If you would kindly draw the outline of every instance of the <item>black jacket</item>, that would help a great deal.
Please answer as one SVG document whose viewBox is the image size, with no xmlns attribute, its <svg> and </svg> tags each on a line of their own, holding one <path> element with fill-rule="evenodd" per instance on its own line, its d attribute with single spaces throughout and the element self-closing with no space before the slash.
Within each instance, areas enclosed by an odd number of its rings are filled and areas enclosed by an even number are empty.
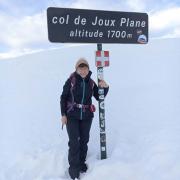
<svg viewBox="0 0 180 180">
<path fill-rule="evenodd" d="M 92 88 L 91 76 L 92 72 L 90 70 L 88 74 L 84 80 L 80 75 L 75 72 L 74 73 L 76 80 L 75 87 L 74 85 L 73 90 L 74 102 L 78 104 L 91 105 L 92 103 L 92 96 L 94 96 L 98 102 L 99 97 L 98 92 L 98 87 L 94 81 L 94 85 Z M 89 110 L 91 109 L 87 108 L 84 112 L 81 108 L 74 107 L 72 111 L 67 112 L 67 104 L 68 102 L 72 102 L 71 88 L 72 84 L 71 86 L 72 81 L 71 78 L 68 78 L 64 85 L 60 100 L 61 111 L 61 115 L 65 115 L 69 118 L 78 119 L 87 119 L 92 118 L 94 117 L 94 113 Z M 108 92 L 109 88 L 108 86 L 108 88 L 104 88 L 104 95 L 106 96 Z"/>
</svg>

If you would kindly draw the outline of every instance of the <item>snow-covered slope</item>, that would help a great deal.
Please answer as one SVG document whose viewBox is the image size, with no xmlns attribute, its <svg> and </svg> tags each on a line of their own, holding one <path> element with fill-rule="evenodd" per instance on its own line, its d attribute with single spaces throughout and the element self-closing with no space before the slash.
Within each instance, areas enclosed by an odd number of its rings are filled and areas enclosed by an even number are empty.
<svg viewBox="0 0 180 180">
<path fill-rule="evenodd" d="M 110 50 L 110 67 L 105 69 L 104 75 L 106 80 L 110 86 L 110 90 L 105 102 L 106 110 L 106 123 L 108 156 L 108 160 L 99 160 L 99 138 L 98 115 L 97 111 L 91 130 L 91 136 L 87 161 L 89 165 L 89 172 L 81 179 L 88 180 L 97 180 L 101 179 L 106 180 L 179 180 L 180 178 L 180 120 L 180 54 L 179 50 L 180 44 L 180 39 L 151 40 L 148 45 L 103 45 L 103 50 Z M 0 60 L 0 145 L 1 152 L 0 165 L 0 180 L 48 180 L 65 179 L 64 173 L 68 166 L 67 159 L 67 137 L 66 130 L 61 131 L 59 103 L 59 99 L 64 82 L 74 69 L 74 64 L 79 57 L 84 57 L 88 59 L 93 73 L 93 77 L 96 81 L 96 72 L 94 56 L 96 45 L 85 45 L 58 49 L 24 56 L 12 59 Z"/>
</svg>

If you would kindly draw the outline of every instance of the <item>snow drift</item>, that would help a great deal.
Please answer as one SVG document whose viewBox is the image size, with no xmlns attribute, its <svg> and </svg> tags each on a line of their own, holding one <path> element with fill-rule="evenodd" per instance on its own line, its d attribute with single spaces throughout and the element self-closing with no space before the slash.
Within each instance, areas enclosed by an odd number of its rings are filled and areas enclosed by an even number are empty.
<svg viewBox="0 0 180 180">
<path fill-rule="evenodd" d="M 154 179 L 163 180 L 176 180 L 180 179 L 180 121 L 180 60 L 180 39 L 162 39 L 150 41 L 148 45 L 103 45 L 103 50 L 110 50 L 110 67 L 105 69 L 105 78 L 111 87 L 105 101 L 106 113 L 106 127 L 107 137 L 108 159 L 104 160 L 99 160 L 99 135 L 98 112 L 96 112 L 91 131 L 87 161 L 89 165 L 89 169 L 86 175 L 81 178 L 85 180 L 99 180 L 100 178 L 104 180 L 150 180 Z M 63 84 L 72 71 L 74 71 L 74 64 L 79 57 L 84 57 L 88 59 L 93 75 L 94 80 L 96 80 L 95 55 L 96 45 L 79 45 L 79 46 L 64 48 L 42 52 L 11 59 L 0 60 L 0 119 L 1 123 L 0 130 L 0 141 L 1 155 L 0 164 L 0 180 L 57 180 L 66 179 L 65 172 L 68 166 L 67 159 L 68 140 L 66 131 L 61 131 L 59 100 Z"/>
</svg>

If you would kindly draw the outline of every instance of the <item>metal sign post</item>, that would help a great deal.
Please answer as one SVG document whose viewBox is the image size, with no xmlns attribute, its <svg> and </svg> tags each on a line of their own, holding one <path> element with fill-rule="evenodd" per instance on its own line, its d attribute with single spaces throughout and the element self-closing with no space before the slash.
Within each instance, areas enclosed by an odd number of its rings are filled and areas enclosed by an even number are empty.
<svg viewBox="0 0 180 180">
<path fill-rule="evenodd" d="M 104 88 L 103 88 L 99 86 L 99 82 L 104 79 L 103 76 L 103 67 L 109 66 L 109 52 L 107 51 L 102 51 L 102 44 L 97 44 L 96 58 L 97 74 L 98 85 L 99 103 L 99 118 L 100 136 L 100 145 L 101 159 L 105 159 L 107 158 L 106 141 L 105 121 L 105 111 L 104 94 Z M 105 55 L 106 53 L 106 57 Z"/>
</svg>

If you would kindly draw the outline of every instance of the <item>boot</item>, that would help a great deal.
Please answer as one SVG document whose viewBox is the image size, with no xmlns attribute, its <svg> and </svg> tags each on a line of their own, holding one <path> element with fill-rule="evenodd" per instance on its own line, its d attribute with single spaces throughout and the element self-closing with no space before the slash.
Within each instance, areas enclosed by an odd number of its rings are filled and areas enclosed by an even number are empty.
<svg viewBox="0 0 180 180">
<path fill-rule="evenodd" d="M 81 173 L 85 173 L 87 171 L 88 167 L 86 163 L 84 163 L 80 165 L 80 171 Z"/>
<path fill-rule="evenodd" d="M 79 169 L 75 168 L 71 168 L 70 166 L 69 170 L 69 174 L 71 178 L 71 179 L 75 180 L 77 178 L 78 179 L 80 174 L 79 171 Z"/>
</svg>

